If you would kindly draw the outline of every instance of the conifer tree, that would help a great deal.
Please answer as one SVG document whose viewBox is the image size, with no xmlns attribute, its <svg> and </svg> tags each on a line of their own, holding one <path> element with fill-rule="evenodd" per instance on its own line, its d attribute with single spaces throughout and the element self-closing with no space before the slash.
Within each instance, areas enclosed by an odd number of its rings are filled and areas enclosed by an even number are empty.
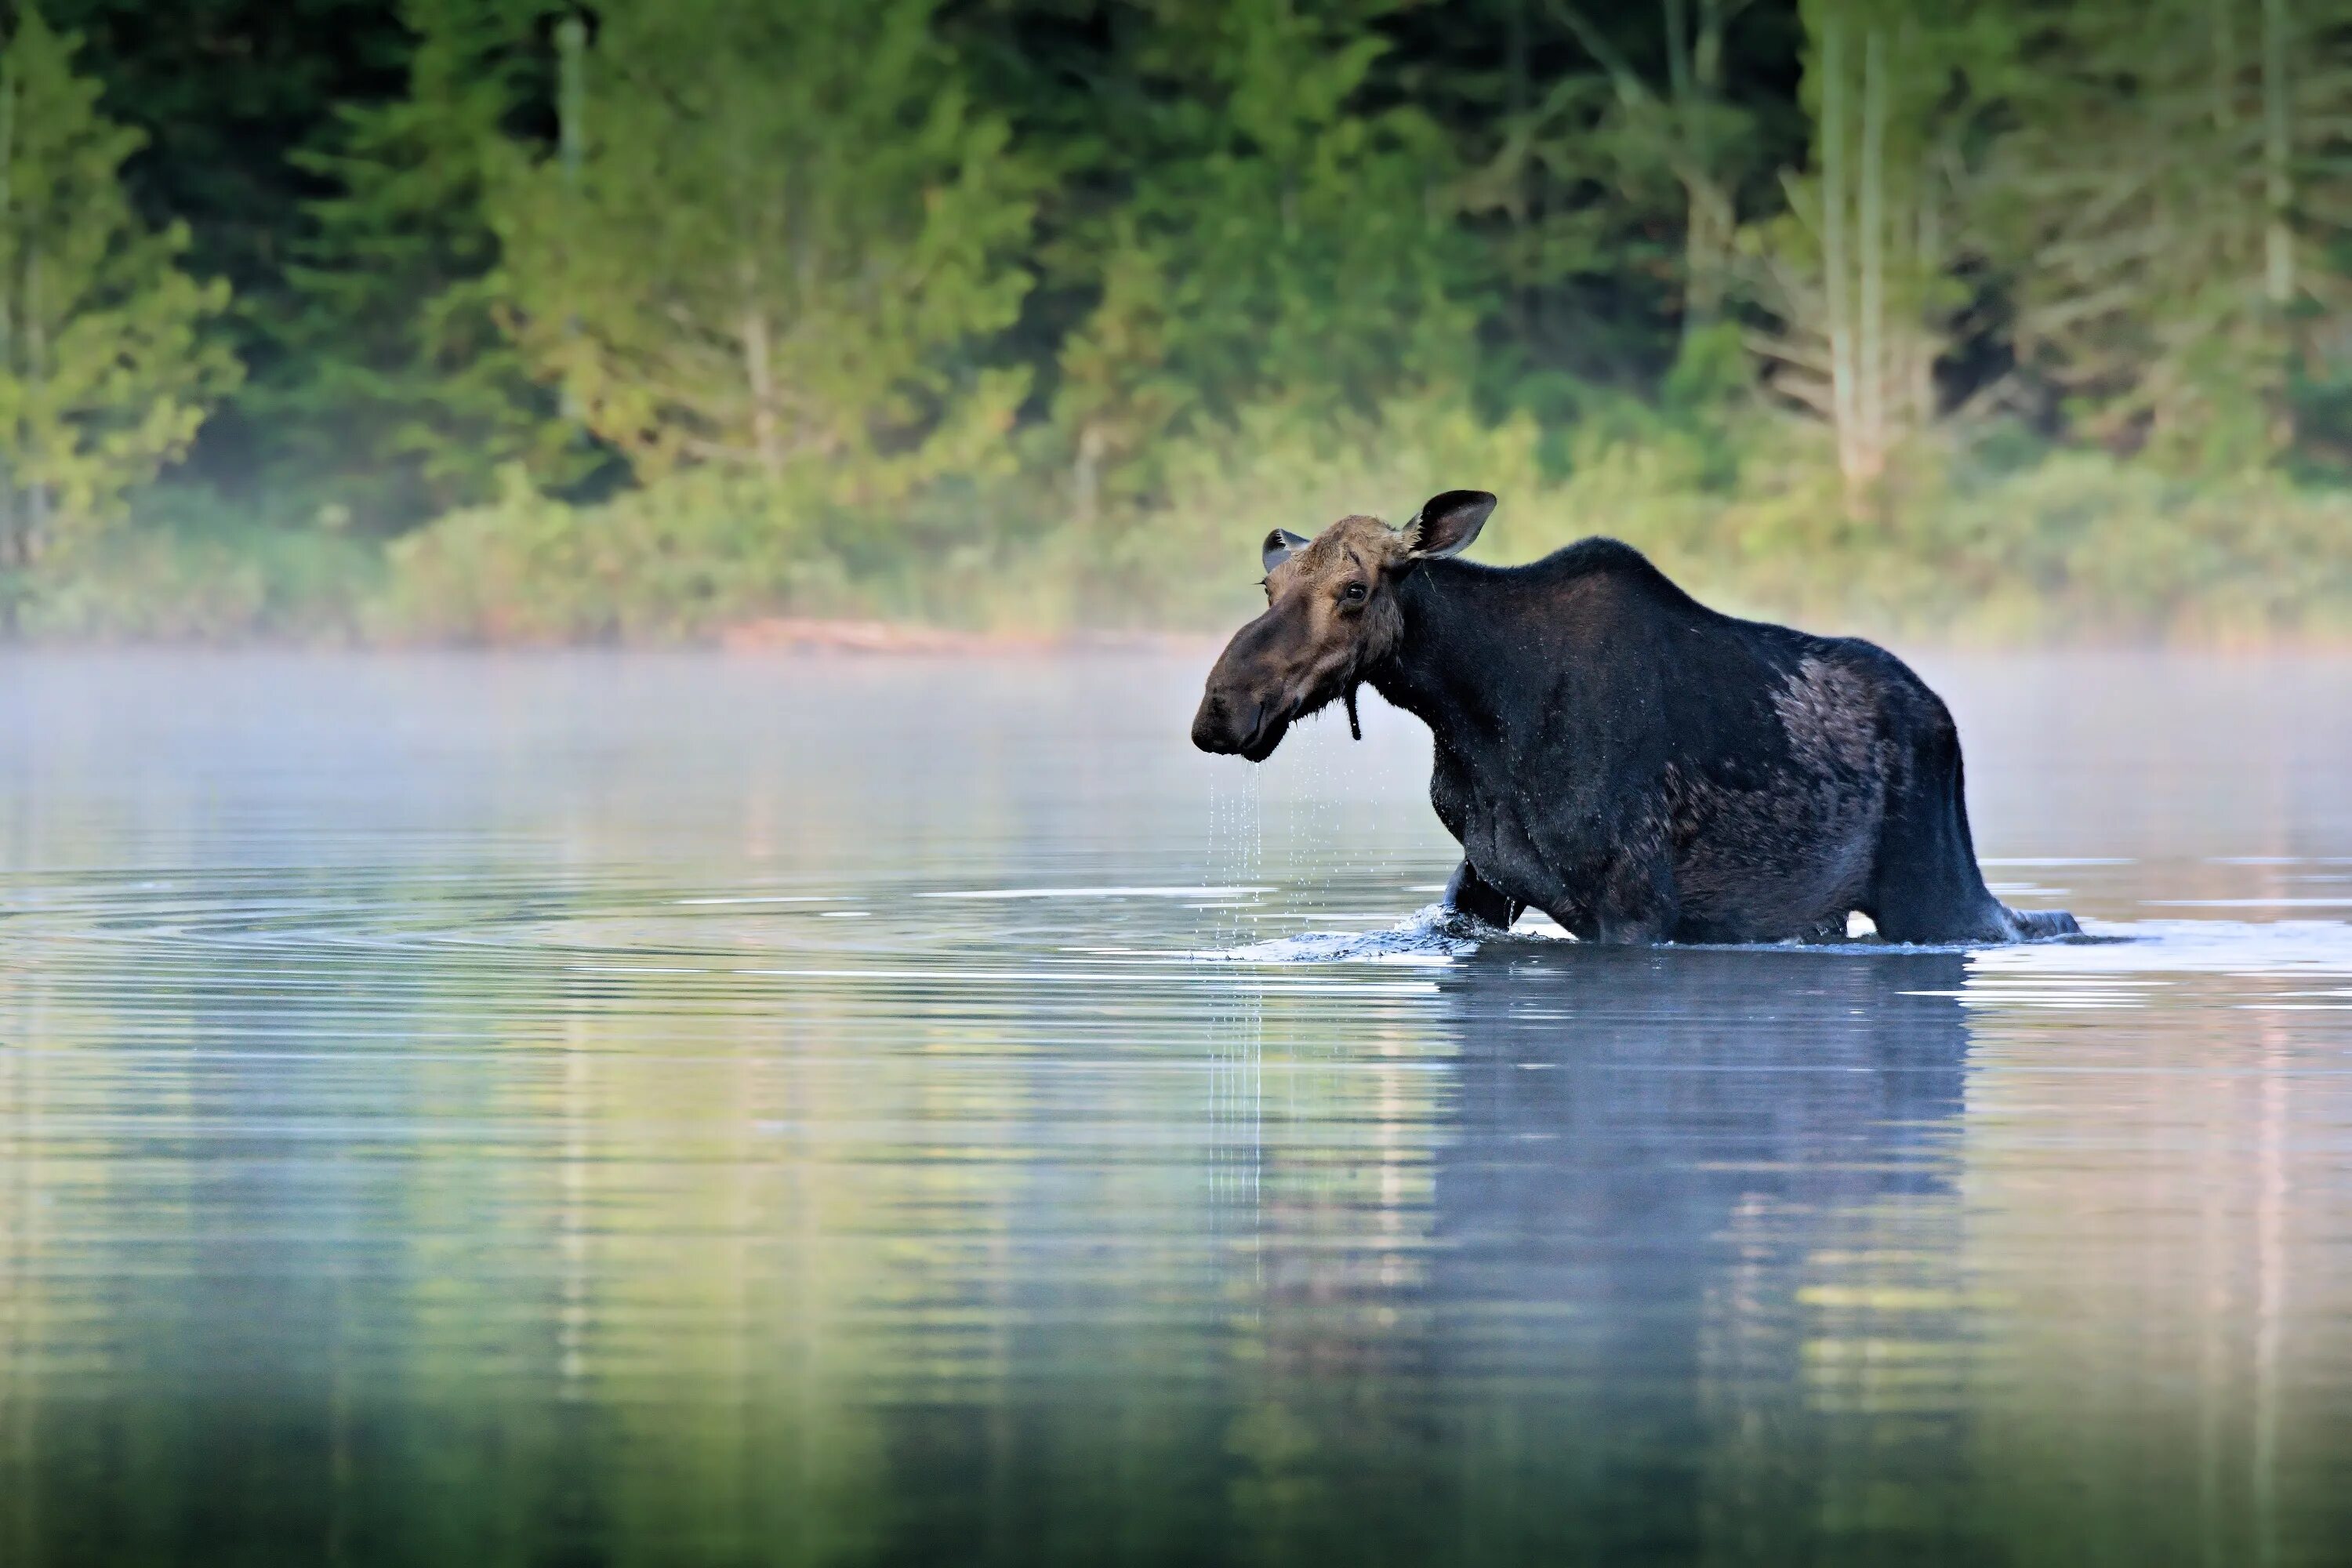
<svg viewBox="0 0 2352 1568">
<path fill-rule="evenodd" d="M 1661 0 L 1653 7 L 1583 7 L 1568 0 L 1512 0 L 1507 30 L 1504 93 L 1492 117 L 1498 144 L 1466 188 L 1471 208 L 1502 216 L 1515 279 L 1544 288 L 1580 272 L 1618 288 L 1651 270 L 1657 230 L 1679 228 L 1678 255 L 1671 264 L 1684 354 L 1719 325 L 1728 301 L 1742 185 L 1760 168 L 1757 116 L 1726 91 L 1727 40 L 1748 0 Z M 1558 72 L 1538 89 L 1532 69 L 1539 21 L 1556 22 L 1597 69 Z M 1626 45 L 1637 39 L 1656 46 L 1664 69 L 1645 72 Z"/>
<path fill-rule="evenodd" d="M 1097 305 L 1063 349 L 1057 413 L 1075 436 L 1081 513 L 1095 487 L 1095 469 L 1135 459 L 1125 484 L 1149 484 L 1149 451 L 1167 432 L 1273 401 L 1324 420 L 1436 384 L 1463 388 L 1472 379 L 1475 295 L 1486 272 L 1454 216 L 1455 163 L 1443 129 L 1412 102 L 1370 103 L 1374 73 L 1389 47 L 1377 26 L 1391 0 L 1332 0 L 1288 6 L 1219 0 L 1215 4 L 1165 6 L 1114 76 L 1122 89 L 1099 106 L 1101 146 L 1125 199 L 1069 247 L 1099 279 Z"/>
<path fill-rule="evenodd" d="M 337 194 L 310 205 L 310 228 L 288 271 L 299 302 L 280 337 L 283 372 L 245 400 L 287 434 L 299 479 L 353 512 L 360 524 L 379 532 L 492 495 L 499 468 L 519 461 L 544 483 L 562 483 L 589 458 L 499 322 L 499 246 L 484 207 L 484 174 L 541 53 L 533 34 L 542 0 L 407 0 L 403 14 L 416 40 L 405 94 L 384 102 L 342 105 L 330 138 L 293 154 L 298 165 L 334 184 Z"/>
<path fill-rule="evenodd" d="M 188 241 L 180 226 L 153 230 L 137 218 L 122 188 L 121 166 L 141 142 L 139 132 L 111 123 L 98 111 L 98 84 L 74 72 L 73 41 L 51 29 L 35 6 L 24 5 L 0 61 L 0 566 L 22 590 L 26 570 L 82 540 L 114 516 L 126 492 L 184 451 L 211 404 L 235 384 L 238 369 L 229 352 L 203 331 L 228 302 L 226 284 L 198 284 L 174 264 Z"/>
<path fill-rule="evenodd" d="M 79 40 L 76 68 L 101 83 L 101 111 L 144 137 L 121 171 L 132 208 L 152 227 L 185 224 L 189 239 L 176 264 L 198 279 L 226 279 L 234 302 L 207 331 L 230 343 L 247 374 L 207 420 L 176 475 L 235 497 L 241 510 L 281 497 L 296 475 L 287 470 L 285 387 L 303 374 L 287 332 L 304 304 L 287 270 L 304 247 L 304 204 L 331 194 L 292 154 L 328 143 L 341 107 L 383 103 L 402 94 L 414 39 L 404 27 L 398 0 L 39 0 L 47 25 Z M 1 32 L 14 7 L 0 5 Z"/>
<path fill-rule="evenodd" d="M 575 175 L 562 157 L 511 170 L 496 200 L 520 341 L 541 375 L 559 384 L 588 426 L 651 477 L 683 464 L 711 463 L 777 480 L 795 474 L 867 500 L 977 456 L 1009 426 L 1024 379 L 982 363 L 986 340 L 1013 322 L 1030 279 L 1015 260 L 1029 239 L 1036 178 L 1009 145 L 1007 124 L 972 106 L 931 26 L 935 0 L 804 0 L 790 7 L 742 6 L 718 0 L 625 0 L 602 7 L 580 97 L 584 125 Z"/>
<path fill-rule="evenodd" d="M 1984 209 L 2016 301 L 2015 352 L 2027 370 L 2058 391 L 2074 432 L 2117 447 L 2144 447 L 2178 468 L 2225 470 L 2270 461 L 2291 435 L 2285 403 L 2300 339 L 2352 306 L 2342 276 L 2326 264 L 2352 234 L 2352 188 L 2343 153 L 2352 113 L 2352 17 L 2339 0 L 2089 0 L 2021 21 L 2012 133 L 2000 143 Z"/>
</svg>

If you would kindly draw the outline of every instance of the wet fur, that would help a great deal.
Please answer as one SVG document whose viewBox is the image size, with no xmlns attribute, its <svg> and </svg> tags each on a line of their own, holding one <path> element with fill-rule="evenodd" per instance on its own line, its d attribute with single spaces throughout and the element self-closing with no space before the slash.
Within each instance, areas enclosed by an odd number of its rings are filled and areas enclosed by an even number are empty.
<svg viewBox="0 0 2352 1568">
<path fill-rule="evenodd" d="M 1215 704 L 1269 690 L 1254 744 L 1214 747 L 1265 755 L 1292 719 L 1365 682 L 1430 725 L 1434 741 L 1432 805 L 1465 855 L 1447 894 L 1452 906 L 1502 926 L 1533 906 L 1580 937 L 1612 942 L 1763 942 L 1842 935 L 1850 910 L 1868 914 L 1888 941 L 1930 943 L 1999 942 L 2074 931 L 2071 916 L 2009 910 L 1984 887 L 1969 832 L 1958 731 L 1941 700 L 1893 655 L 1864 640 L 1826 638 L 1721 615 L 1690 598 L 1628 545 L 1590 539 L 1525 567 L 1500 569 L 1392 551 L 1374 602 L 1349 626 L 1335 626 L 1315 601 L 1343 557 L 1356 561 L 1396 534 L 1369 519 L 1344 519 L 1269 577 L 1273 610 L 1238 634 L 1212 679 L 1196 740 Z M 1271 687 L 1251 678 L 1268 667 L 1280 671 Z"/>
</svg>

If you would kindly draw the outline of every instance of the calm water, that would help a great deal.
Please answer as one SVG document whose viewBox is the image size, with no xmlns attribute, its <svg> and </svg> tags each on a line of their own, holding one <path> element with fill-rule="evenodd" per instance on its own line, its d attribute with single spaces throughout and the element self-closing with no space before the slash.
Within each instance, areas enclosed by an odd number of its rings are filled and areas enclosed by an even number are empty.
<svg viewBox="0 0 2352 1568">
<path fill-rule="evenodd" d="M 0 1563 L 2345 1563 L 2352 1550 L 2352 660 L 1923 658 L 1963 722 L 1979 847 L 2012 902 L 2072 908 L 2114 942 L 1990 952 L 1593 950 L 1536 934 L 1463 951 L 1413 921 L 1453 862 L 1423 799 L 1425 736 L 1374 705 L 1360 747 L 1327 718 L 1256 772 L 1185 744 L 1195 664 L 1137 658 L 947 663 L 629 658 L 320 659 L 129 656 L 0 660 Z"/>
</svg>

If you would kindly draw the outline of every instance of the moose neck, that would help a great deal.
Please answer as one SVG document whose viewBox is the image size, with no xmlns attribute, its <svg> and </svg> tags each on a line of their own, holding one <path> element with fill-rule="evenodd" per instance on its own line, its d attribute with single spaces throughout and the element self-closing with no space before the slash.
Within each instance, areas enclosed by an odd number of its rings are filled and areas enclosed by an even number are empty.
<svg viewBox="0 0 2352 1568">
<path fill-rule="evenodd" d="M 1501 620 L 1495 569 L 1448 560 L 1425 561 L 1399 583 L 1397 593 L 1404 630 L 1397 652 L 1366 673 L 1367 681 L 1390 703 L 1423 720 L 1440 743 L 1460 751 L 1472 735 L 1499 733 L 1503 717 L 1494 697 L 1498 667 L 1510 658 L 1509 639 Z"/>
</svg>

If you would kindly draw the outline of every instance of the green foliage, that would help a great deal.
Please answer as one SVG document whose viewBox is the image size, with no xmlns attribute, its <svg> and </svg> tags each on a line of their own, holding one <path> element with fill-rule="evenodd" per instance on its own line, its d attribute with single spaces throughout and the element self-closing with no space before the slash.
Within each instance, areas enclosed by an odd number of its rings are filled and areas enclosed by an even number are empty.
<svg viewBox="0 0 2352 1568">
<path fill-rule="evenodd" d="M 286 406 L 275 389 L 303 375 L 299 349 L 281 338 L 301 304 L 288 271 L 306 226 L 303 204 L 331 193 L 291 155 L 331 134 L 341 110 L 395 99 L 403 91 L 410 38 L 395 0 L 38 0 L 50 25 L 84 40 L 79 64 L 102 85 L 106 117 L 144 133 L 122 174 L 134 209 L 151 228 L 184 226 L 188 242 L 181 263 L 194 278 L 227 283 L 233 306 L 207 328 L 207 336 L 228 345 L 247 369 L 246 379 L 200 432 L 185 475 L 254 499 L 276 499 Z M 268 405 L 247 408 L 248 395 Z"/>
<path fill-rule="evenodd" d="M 2010 271 L 2016 355 L 2064 401 L 2074 428 L 2111 445 L 2140 446 L 2174 471 L 2222 474 L 2263 467 L 2280 455 L 2293 429 L 2284 409 L 2291 359 L 2304 326 L 2339 317 L 2347 302 L 2342 268 L 2327 265 L 2352 219 L 2342 153 L 2352 89 L 2341 18 L 2309 0 L 2087 0 L 2049 12 L 2021 36 L 2007 100 L 2017 121 L 1980 193 L 1988 246 Z"/>
<path fill-rule="evenodd" d="M 1538 329 L 1542 311 L 1532 304 L 1567 277 L 1605 286 L 1624 276 L 1634 259 L 1673 274 L 1675 261 L 1655 237 L 1662 232 L 1680 234 L 1678 300 L 1684 342 L 1718 323 L 1730 300 L 1732 244 L 1744 195 L 1764 163 L 1759 113 L 1732 96 L 1726 76 L 1726 43 L 1748 0 L 1700 0 L 1695 19 L 1679 3 L 1631 13 L 1616 8 L 1589 14 L 1565 0 L 1545 8 L 1598 70 L 1560 76 L 1538 92 L 1531 64 L 1539 43 L 1533 6 L 1518 4 L 1509 12 L 1494 150 L 1463 188 L 1465 207 L 1498 221 L 1504 237 L 1499 253 L 1523 330 Z M 1663 49 L 1664 68 L 1655 81 L 1633 61 L 1645 44 Z"/>
<path fill-rule="evenodd" d="M 330 134 L 291 154 L 298 167 L 331 184 L 333 194 L 308 205 L 311 224 L 286 273 L 295 296 L 277 336 L 277 374 L 244 403 L 277 432 L 281 485 L 316 496 L 374 532 L 391 531 L 446 510 L 491 499 L 501 466 L 521 462 L 542 487 L 558 488 L 577 479 L 594 459 L 500 324 L 499 251 L 484 206 L 485 171 L 524 94 L 540 0 L 408 0 L 403 14 L 416 37 L 404 96 L 341 107 Z"/>
<path fill-rule="evenodd" d="M 1409 102 L 1367 109 L 1363 89 L 1387 47 L 1372 25 L 1386 5 L 1225 3 L 1165 5 L 1132 65 L 1138 76 L 1108 118 L 1106 156 L 1130 178 L 1125 201 L 1078 243 L 1100 298 L 1062 352 L 1055 413 L 1088 463 L 1130 464 L 1129 489 L 1151 484 L 1159 440 L 1271 396 L 1338 417 L 1416 387 L 1470 381 L 1478 258 L 1447 221 L 1444 195 L 1454 172 L 1443 129 Z"/>
<path fill-rule="evenodd" d="M 1755 299 L 1771 313 L 1771 330 L 1759 336 L 1773 392 L 1828 425 L 1851 506 L 1879 483 L 1899 448 L 1936 424 L 1946 409 L 1937 369 L 1952 349 L 1955 325 L 1972 297 L 1957 267 L 1971 240 L 1958 218 L 1970 184 L 1970 145 L 1989 110 L 2004 33 L 2000 13 L 1982 5 L 1897 4 L 1888 0 L 1811 0 L 1801 8 L 1808 38 L 1801 95 L 1813 141 L 1809 169 L 1787 175 L 1787 209 L 1744 236 Z"/>
<path fill-rule="evenodd" d="M 753 8 L 715 0 L 635 0 L 604 7 L 586 68 L 584 155 L 576 174 L 559 157 L 509 169 L 492 201 L 522 349 L 543 376 L 561 384 L 588 426 L 651 479 L 693 463 L 760 472 L 777 484 L 824 481 L 841 494 L 880 501 L 935 475 L 980 460 L 1009 426 L 1026 384 L 1018 370 L 984 363 L 985 339 L 1013 323 L 1030 279 L 1016 260 L 1029 232 L 1037 179 L 1014 148 L 1005 121 L 972 105 L 929 24 L 935 0 L 808 0 L 788 8 Z"/>
<path fill-rule="evenodd" d="M 393 546 L 391 590 L 376 609 L 378 629 L 389 636 L 490 642 L 680 638 L 707 633 L 789 603 L 808 588 L 829 586 L 826 562 L 807 548 L 814 497 L 722 468 L 699 468 L 597 506 L 575 506 L 548 498 L 517 468 L 507 470 L 498 500 L 454 513 Z"/>
<path fill-rule="evenodd" d="M 1994 467 L 1967 455 L 1906 473 L 1877 520 L 1852 521 L 1822 435 L 1777 416 L 1749 420 L 1726 433 L 1676 423 L 1580 444 L 1566 477 L 1548 477 L 1535 425 L 1523 417 L 1493 425 L 1466 407 L 1420 404 L 1393 406 L 1347 437 L 1253 425 L 1230 450 L 1190 453 L 1181 508 L 1223 520 L 1213 545 L 1136 564 L 1133 581 L 1160 576 L 1199 585 L 1183 607 L 1192 624 L 1210 626 L 1247 605 L 1255 541 L 1273 525 L 1301 527 L 1354 510 L 1397 517 L 1417 501 L 1427 474 L 1476 473 L 1507 499 L 1481 538 L 1481 555 L 1497 561 L 1528 560 L 1596 531 L 1627 539 L 1709 601 L 1752 614 L 1798 617 L 1828 630 L 1905 631 L 1977 638 L 2257 637 L 2272 631 L 2338 637 L 2352 630 L 2352 494 L 2301 489 L 2276 476 L 2192 484 L 2106 455 L 2061 452 L 2018 467 Z M 1734 471 L 1721 474 L 1727 440 Z M 1174 528 L 1141 536 L 1181 539 Z"/>
<path fill-rule="evenodd" d="M 256 518 L 249 507 L 224 500 L 205 486 L 151 489 L 123 525 L 108 530 L 79 547 L 68 570 L 45 574 L 38 593 L 23 605 L 19 630 L 30 637 L 89 642 L 259 638 L 341 644 L 363 635 L 371 608 L 386 590 L 386 562 L 377 543 L 338 530 L 283 528 Z"/>
<path fill-rule="evenodd" d="M 40 584 L 28 574 L 70 553 L 115 518 L 124 495 L 184 450 L 210 403 L 236 383 L 237 363 L 202 331 L 227 300 L 225 286 L 197 284 L 174 265 L 187 240 L 180 227 L 152 231 L 132 212 L 119 176 L 141 137 L 99 113 L 97 83 L 73 72 L 73 41 L 58 34 L 28 5 L 0 58 L 0 571 L 10 574 L 0 594 L 9 608 Z"/>
<path fill-rule="evenodd" d="M 122 0 L 54 0 L 94 30 L 91 74 L 157 145 L 98 117 L 61 45 L 28 13 L 20 75 L 47 99 L 16 121 L 6 247 L 3 527 L 23 626 L 72 636 L 265 627 L 480 639 L 709 637 L 763 614 L 877 614 L 989 627 L 1216 623 L 1248 608 L 1253 539 L 1468 482 L 1505 494 L 1485 549 L 1525 556 L 1588 531 L 1620 532 L 1725 603 L 1844 625 L 2083 636 L 2344 630 L 2352 440 L 2352 24 L 2332 0 L 1956 2 L 1426 0 L 624 0 L 578 12 L 556 0 L 199 0 L 180 33 L 140 36 Z M 174 263 L 243 289 L 236 330 Z M 251 374 L 184 468 L 172 467 L 235 377 Z"/>
<path fill-rule="evenodd" d="M 1016 486 L 918 497 L 910 553 L 823 498 L 704 471 L 583 509 L 546 500 L 519 479 L 500 504 L 457 514 L 401 542 L 377 625 L 388 633 L 460 640 L 686 639 L 775 613 L 884 615 L 974 627 L 1228 626 L 1256 605 L 1256 542 L 1273 527 L 1309 528 L 1350 511 L 1400 517 L 1430 488 L 1429 475 L 1472 474 L 1507 498 L 1479 543 L 1484 559 L 1528 560 L 1595 531 L 1627 539 L 1708 600 L 1742 613 L 1801 618 L 1825 630 L 1926 633 L 1968 639 L 2326 637 L 2352 635 L 2352 493 L 2299 489 L 2278 476 L 2194 484 L 2108 455 L 2053 452 L 2021 460 L 1963 453 L 1908 468 L 1869 521 L 1850 514 L 1824 431 L 1774 414 L 1718 425 L 1641 415 L 1597 419 L 1561 475 L 1546 457 L 1544 430 L 1527 414 L 1492 421 L 1460 395 L 1423 394 L 1340 418 L 1265 404 L 1166 444 L 1161 495 L 1086 533 L 1036 528 Z"/>
</svg>

